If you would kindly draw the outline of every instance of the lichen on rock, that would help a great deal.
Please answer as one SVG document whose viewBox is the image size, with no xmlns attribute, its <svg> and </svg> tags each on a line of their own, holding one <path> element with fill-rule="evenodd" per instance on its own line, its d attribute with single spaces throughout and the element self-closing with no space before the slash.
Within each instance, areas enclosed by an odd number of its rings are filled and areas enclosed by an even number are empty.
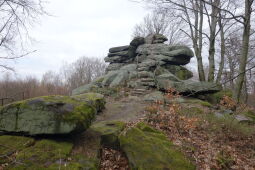
<svg viewBox="0 0 255 170">
<path fill-rule="evenodd" d="M 81 95 L 69 97 L 67 96 L 44 96 L 26 100 L 17 102 L 4 106 L 0 111 L 0 131 L 11 133 L 17 133 L 29 135 L 52 134 L 66 134 L 80 132 L 85 130 L 89 127 L 97 112 L 103 109 L 105 103 L 103 95 L 98 94 L 89 93 Z"/>
</svg>

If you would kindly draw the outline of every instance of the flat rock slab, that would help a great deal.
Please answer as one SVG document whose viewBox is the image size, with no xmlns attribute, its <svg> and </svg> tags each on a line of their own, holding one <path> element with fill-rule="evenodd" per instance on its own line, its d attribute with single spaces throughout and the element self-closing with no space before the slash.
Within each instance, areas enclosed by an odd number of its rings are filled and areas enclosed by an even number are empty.
<svg viewBox="0 0 255 170">
<path fill-rule="evenodd" d="M 105 104 L 103 95 L 92 93 L 70 97 L 66 96 L 47 96 L 39 97 L 22 101 L 16 102 L 5 106 L 0 109 L 0 131 L 8 133 L 18 133 L 26 135 L 56 134 L 66 134 L 80 132 L 85 130 L 89 127 L 97 112 L 103 109 Z"/>
</svg>

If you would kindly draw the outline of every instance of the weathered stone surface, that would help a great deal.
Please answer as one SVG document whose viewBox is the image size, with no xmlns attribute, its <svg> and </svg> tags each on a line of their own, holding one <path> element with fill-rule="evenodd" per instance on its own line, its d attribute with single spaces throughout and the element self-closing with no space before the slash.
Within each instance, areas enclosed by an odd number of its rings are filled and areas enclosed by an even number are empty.
<svg viewBox="0 0 255 170">
<path fill-rule="evenodd" d="M 164 97 L 163 93 L 159 91 L 156 91 L 145 95 L 143 100 L 146 101 L 151 102 L 155 102 L 159 101 L 164 102 Z"/>
<path fill-rule="evenodd" d="M 127 86 L 133 88 L 142 87 L 148 89 L 152 89 L 156 87 L 160 90 L 164 91 L 170 88 L 174 88 L 181 93 L 187 93 L 191 94 L 195 93 L 196 97 L 208 95 L 218 91 L 219 87 L 217 85 L 203 82 L 194 82 L 189 80 L 193 75 L 191 71 L 181 66 L 189 63 L 191 58 L 194 56 L 193 51 L 189 47 L 180 45 L 171 45 L 163 44 L 167 39 L 163 34 L 152 34 L 145 38 L 141 37 L 137 37 L 132 40 L 129 46 L 124 46 L 111 48 L 108 57 L 105 58 L 105 62 L 111 62 L 106 70 L 106 74 L 103 78 L 101 82 L 95 84 L 94 81 L 89 85 L 83 86 L 74 90 L 74 94 L 78 94 L 83 91 L 87 91 L 91 89 L 105 87 Z M 143 78 L 154 79 L 152 80 L 144 81 Z"/>
<path fill-rule="evenodd" d="M 180 66 L 172 65 L 168 65 L 164 66 L 169 72 L 173 74 L 181 80 L 185 80 L 189 79 L 193 77 L 193 73 L 184 67 Z"/>
<path fill-rule="evenodd" d="M 173 81 L 176 82 L 180 82 L 180 80 L 174 75 L 170 73 L 165 73 L 167 74 L 162 74 L 156 77 L 156 81 L 167 80 Z"/>
<path fill-rule="evenodd" d="M 127 81 L 129 77 L 128 71 L 124 70 L 122 71 L 120 71 L 117 75 L 112 81 L 109 86 L 110 87 L 116 87 L 121 85 L 125 85 L 125 81 Z"/>
<path fill-rule="evenodd" d="M 149 59 L 147 59 L 141 63 L 138 64 L 138 67 L 144 67 L 148 68 L 152 67 L 156 67 L 157 63 L 155 60 Z"/>
<path fill-rule="evenodd" d="M 137 47 L 140 45 L 144 44 L 145 43 L 145 39 L 142 37 L 136 37 L 130 42 L 130 46 Z"/>
<path fill-rule="evenodd" d="M 125 57 L 129 57 L 128 51 L 119 51 L 121 52 L 110 53 L 109 52 L 108 57 L 121 56 Z"/>
<path fill-rule="evenodd" d="M 196 95 L 200 94 L 209 93 L 213 93 L 217 92 L 221 90 L 221 87 L 218 85 L 214 83 L 206 82 L 202 82 L 186 81 L 182 81 L 178 82 L 164 79 L 158 79 L 157 82 L 157 86 L 159 89 L 166 90 L 170 88 L 173 88 L 177 90 L 178 92 L 183 93 Z"/>
<path fill-rule="evenodd" d="M 104 60 L 105 62 L 114 63 L 120 63 L 125 61 L 129 59 L 129 58 L 121 56 L 114 56 L 110 57 L 105 57 Z"/>
<path fill-rule="evenodd" d="M 115 70 L 117 71 L 111 71 L 107 73 L 104 77 L 104 81 L 103 79 L 102 84 L 103 87 L 107 87 L 110 86 L 110 85 L 114 79 L 118 76 L 119 72 L 120 71 Z"/>
<path fill-rule="evenodd" d="M 140 71 L 142 72 L 138 72 L 138 77 L 141 78 L 153 78 L 154 77 L 153 73 L 146 71 Z"/>
<path fill-rule="evenodd" d="M 102 81 L 104 80 L 104 76 L 100 76 L 102 77 L 99 77 L 89 84 L 87 84 L 83 86 L 81 86 L 73 90 L 72 91 L 72 96 L 75 95 L 77 95 L 87 93 L 93 91 L 93 89 L 102 88 Z"/>
<path fill-rule="evenodd" d="M 125 63 L 112 63 L 110 64 L 109 64 L 106 70 L 106 72 L 112 71 L 120 69 L 124 64 L 125 66 Z"/>
<path fill-rule="evenodd" d="M 126 65 L 120 68 L 120 70 L 125 70 L 131 72 L 136 71 L 137 67 L 137 65 L 135 64 L 130 64 Z"/>
<path fill-rule="evenodd" d="M 148 35 L 145 39 L 145 43 L 148 44 L 152 44 L 163 43 L 168 40 L 164 35 L 160 34 L 150 34 L 152 35 Z"/>
<path fill-rule="evenodd" d="M 184 156 L 168 139 L 165 135 L 158 131 L 150 127 L 143 123 L 139 123 L 137 126 L 130 129 L 124 134 L 120 135 L 120 144 L 121 148 L 125 153 L 129 161 L 130 167 L 132 169 L 146 169 L 150 170 L 157 169 L 168 169 L 191 170 L 195 170 L 195 166 L 190 163 Z"/>
<path fill-rule="evenodd" d="M 105 121 L 101 122 L 97 122 L 93 124 L 92 125 L 89 129 L 90 130 L 98 134 L 99 134 L 101 143 L 104 147 L 109 147 L 117 149 L 119 149 L 119 142 L 118 137 L 121 132 L 124 128 L 125 127 L 125 123 L 120 121 Z"/>
<path fill-rule="evenodd" d="M 70 97 L 66 96 L 48 96 L 40 97 L 22 101 L 16 102 L 5 106 L 0 109 L 0 131 L 12 133 L 19 133 L 32 135 L 45 134 L 67 134 L 76 132 L 80 132 L 87 129 L 95 116 L 98 110 L 102 110 L 104 103 L 104 99 L 102 95 L 98 94 L 91 94 L 93 93 Z"/>
<path fill-rule="evenodd" d="M 110 48 L 109 51 L 111 53 L 113 53 L 123 51 L 128 51 L 129 47 L 129 45 L 125 45 L 127 46 L 122 46 Z"/>
</svg>

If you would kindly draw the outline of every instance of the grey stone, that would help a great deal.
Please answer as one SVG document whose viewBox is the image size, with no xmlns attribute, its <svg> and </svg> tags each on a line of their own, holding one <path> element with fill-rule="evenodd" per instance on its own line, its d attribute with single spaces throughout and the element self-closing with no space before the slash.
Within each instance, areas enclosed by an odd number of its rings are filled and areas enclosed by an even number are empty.
<svg viewBox="0 0 255 170">
<path fill-rule="evenodd" d="M 148 44 L 152 44 L 163 43 L 168 40 L 164 35 L 160 34 L 150 34 L 152 35 L 148 35 L 145 39 L 145 43 Z"/>
<path fill-rule="evenodd" d="M 110 84 L 109 87 L 115 87 L 127 84 L 125 82 L 128 80 L 129 76 L 128 71 L 124 70 L 122 72 L 121 70 L 118 74 Z"/>
<path fill-rule="evenodd" d="M 104 80 L 102 82 L 102 86 L 105 87 L 111 86 L 110 85 L 117 76 L 118 76 L 119 72 L 120 71 L 111 71 L 109 72 L 104 76 Z"/>
<path fill-rule="evenodd" d="M 200 94 L 204 94 L 213 93 L 217 92 L 221 90 L 221 86 L 214 83 L 207 82 L 203 82 L 185 81 L 181 81 L 181 80 L 178 82 L 174 80 L 169 80 L 162 78 L 161 79 L 157 78 L 156 77 L 157 83 L 158 90 L 159 89 L 164 90 L 168 90 L 169 88 L 173 88 L 177 90 L 179 93 L 196 95 Z"/>
<path fill-rule="evenodd" d="M 122 46 L 110 48 L 109 51 L 111 53 L 113 53 L 123 51 L 128 51 L 129 47 L 129 45 L 125 45 L 127 46 Z"/>
<path fill-rule="evenodd" d="M 155 70 L 154 71 L 154 75 L 157 76 L 161 75 L 162 74 L 169 74 L 170 72 L 166 69 L 160 66 L 157 66 Z"/>
<path fill-rule="evenodd" d="M 120 68 L 120 70 L 125 70 L 131 72 L 138 70 L 137 69 L 137 65 L 135 64 L 130 64 L 126 65 Z"/>
<path fill-rule="evenodd" d="M 113 62 L 117 63 L 120 63 L 128 59 L 129 59 L 129 58 L 121 56 L 115 56 L 111 57 L 105 57 L 104 60 L 106 62 L 115 63 Z"/>
<path fill-rule="evenodd" d="M 193 73 L 184 67 L 180 66 L 172 65 L 164 65 L 166 66 L 161 66 L 163 67 L 173 74 L 181 80 L 185 80 L 189 79 L 193 77 Z"/>
<path fill-rule="evenodd" d="M 99 87 L 93 84 L 87 84 L 82 86 L 81 86 L 73 90 L 72 91 L 72 95 L 77 95 L 85 93 L 90 92 L 92 88 L 96 88 Z"/>
<path fill-rule="evenodd" d="M 138 72 L 138 77 L 141 78 L 153 78 L 154 76 L 152 72 L 144 71 L 140 71 L 142 72 Z"/>
<path fill-rule="evenodd" d="M 243 115 L 237 115 L 233 116 L 236 117 L 234 118 L 240 122 L 248 122 L 252 121 L 252 119 Z"/>
<path fill-rule="evenodd" d="M 110 64 L 109 64 L 106 70 L 106 72 L 112 71 L 120 69 L 123 65 L 126 65 L 123 63 L 112 63 Z"/>
<path fill-rule="evenodd" d="M 145 39 L 142 37 L 136 37 L 130 42 L 130 46 L 137 47 L 140 45 L 144 44 L 145 43 Z"/>
<path fill-rule="evenodd" d="M 76 99 L 76 96 L 69 97 L 67 96 L 45 96 L 21 101 L 4 106 L 0 110 L 0 131 L 7 133 L 18 133 L 23 135 L 62 134 L 68 134 L 81 132 L 85 130 L 89 127 L 97 112 L 97 107 L 101 107 L 105 104 L 103 95 L 93 95 L 96 93 L 92 93 L 88 94 L 79 95 Z M 79 100 L 82 98 L 84 100 Z"/>
<path fill-rule="evenodd" d="M 158 81 L 163 80 L 168 80 L 176 82 L 180 82 L 182 80 L 180 80 L 174 75 L 170 73 L 164 73 L 166 74 L 162 74 L 156 77 L 157 82 Z"/>
<path fill-rule="evenodd" d="M 170 64 L 177 65 L 184 65 L 190 62 L 190 57 L 191 59 L 194 55 L 192 51 L 192 50 L 185 46 L 171 46 L 164 44 L 145 44 L 140 46 L 139 46 L 136 51 L 138 54 L 143 55 L 149 55 L 149 58 L 156 60 L 160 60 Z"/>
<path fill-rule="evenodd" d="M 155 92 L 150 93 L 144 96 L 144 101 L 155 102 L 159 101 L 164 102 L 164 98 L 163 93 L 159 91 L 155 91 Z"/>
<path fill-rule="evenodd" d="M 221 118 L 227 115 L 228 116 L 233 114 L 233 111 L 231 110 L 223 110 L 219 112 L 214 112 L 214 115 L 219 118 Z"/>
<path fill-rule="evenodd" d="M 128 51 L 119 51 L 121 52 L 110 53 L 109 52 L 108 57 L 120 56 L 125 57 L 129 57 Z"/>
<path fill-rule="evenodd" d="M 149 67 L 154 67 L 158 64 L 157 63 L 155 60 L 147 59 L 146 60 L 138 64 L 138 67 L 146 67 L 151 68 Z"/>
</svg>

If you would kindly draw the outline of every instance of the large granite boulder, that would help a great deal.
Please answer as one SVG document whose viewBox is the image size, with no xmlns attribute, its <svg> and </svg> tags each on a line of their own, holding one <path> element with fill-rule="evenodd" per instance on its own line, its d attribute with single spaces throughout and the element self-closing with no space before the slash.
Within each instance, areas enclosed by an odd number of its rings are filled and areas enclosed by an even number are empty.
<svg viewBox="0 0 255 170">
<path fill-rule="evenodd" d="M 0 109 L 0 131 L 10 133 L 19 133 L 27 135 L 56 134 L 67 134 L 79 132 L 86 130 L 89 127 L 97 112 L 103 109 L 105 103 L 103 95 L 92 93 L 85 94 L 71 97 L 65 96 L 47 96 L 39 97 L 22 101 L 16 102 L 5 106 Z"/>
<path fill-rule="evenodd" d="M 221 86 L 215 83 L 207 82 L 197 82 L 188 80 L 184 81 L 173 81 L 175 80 L 168 78 L 169 79 L 159 78 L 157 80 L 157 88 L 161 90 L 165 91 L 171 88 L 175 89 L 177 91 L 182 94 L 188 94 L 192 95 L 207 94 L 214 93 L 219 91 L 223 88 Z"/>
<path fill-rule="evenodd" d="M 191 49 L 185 46 L 171 46 L 164 44 L 142 44 L 144 45 L 140 45 L 137 49 L 136 52 L 141 55 L 146 55 L 150 57 L 148 58 L 158 61 L 163 61 L 170 64 L 175 65 L 184 65 L 189 63 L 190 61 L 190 60 L 194 55 Z"/>
</svg>

